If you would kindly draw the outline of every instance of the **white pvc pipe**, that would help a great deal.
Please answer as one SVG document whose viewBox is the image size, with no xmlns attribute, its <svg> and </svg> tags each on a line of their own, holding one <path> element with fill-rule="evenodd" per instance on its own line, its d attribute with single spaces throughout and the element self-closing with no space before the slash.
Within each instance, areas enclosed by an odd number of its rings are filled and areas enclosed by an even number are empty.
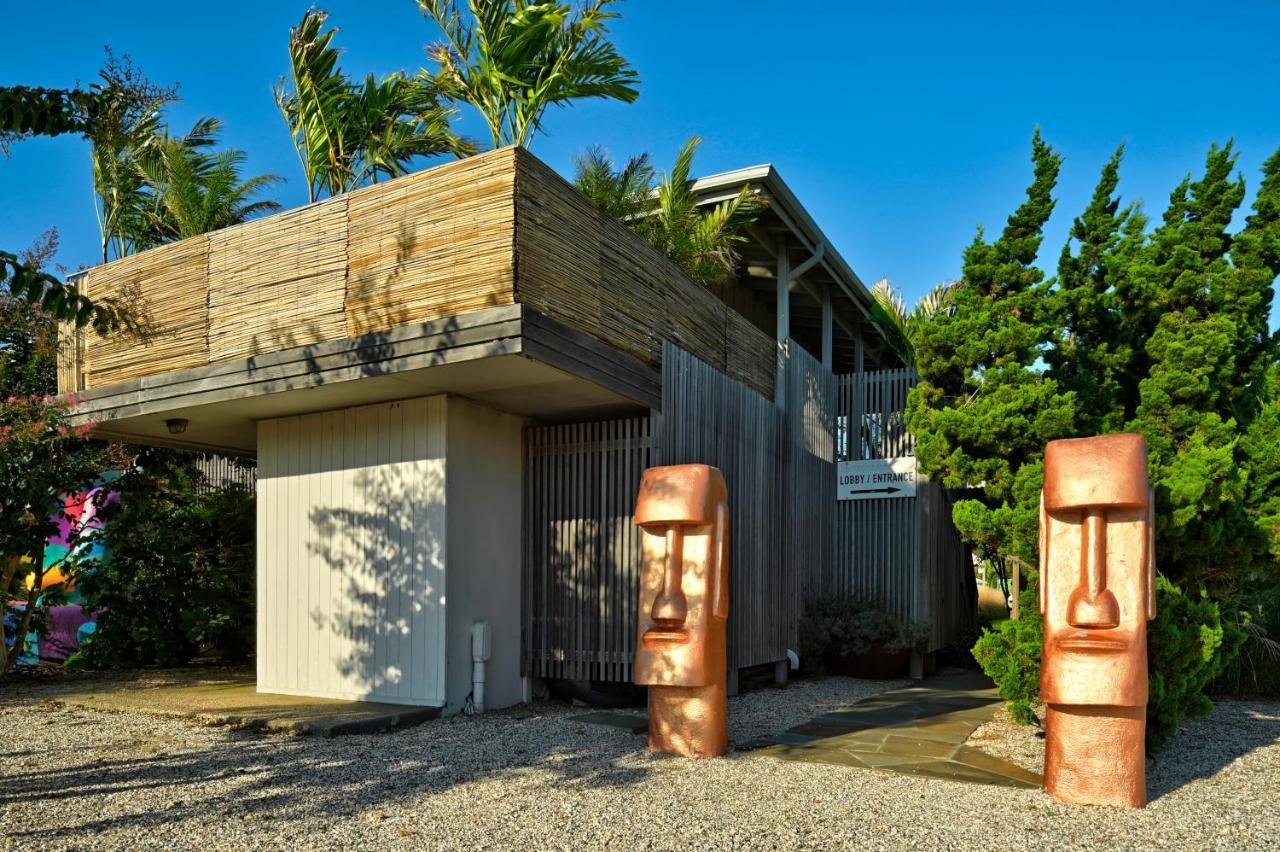
<svg viewBox="0 0 1280 852">
<path fill-rule="evenodd" d="M 477 659 L 473 661 L 473 679 L 472 698 L 474 707 L 476 713 L 482 713 L 484 709 L 485 697 L 484 693 L 485 685 L 485 661 Z"/>
</svg>

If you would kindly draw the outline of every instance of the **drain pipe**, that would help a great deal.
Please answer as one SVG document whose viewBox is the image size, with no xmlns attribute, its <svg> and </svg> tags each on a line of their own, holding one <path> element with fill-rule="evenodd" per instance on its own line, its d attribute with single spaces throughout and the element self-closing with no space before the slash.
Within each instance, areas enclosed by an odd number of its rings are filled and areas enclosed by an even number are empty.
<svg viewBox="0 0 1280 852">
<path fill-rule="evenodd" d="M 485 704 L 485 688 L 486 674 L 485 665 L 491 655 L 491 627 L 488 621 L 478 621 L 473 624 L 471 632 L 471 644 L 473 664 L 473 684 L 471 705 L 474 709 L 474 713 L 483 713 Z"/>
<path fill-rule="evenodd" d="M 790 665 L 790 670 L 798 670 L 800 662 L 798 654 L 795 650 L 788 648 L 786 651 L 786 655 Z"/>
</svg>

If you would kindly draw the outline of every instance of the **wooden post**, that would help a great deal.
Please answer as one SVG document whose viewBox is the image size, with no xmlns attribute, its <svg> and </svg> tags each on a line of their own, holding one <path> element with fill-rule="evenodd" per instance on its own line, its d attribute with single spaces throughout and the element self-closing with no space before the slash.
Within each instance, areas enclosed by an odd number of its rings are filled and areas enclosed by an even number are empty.
<svg viewBox="0 0 1280 852">
<path fill-rule="evenodd" d="M 1020 570 L 1022 562 L 1017 556 L 1010 557 L 1013 567 L 1011 587 L 1011 605 L 1012 603 L 1011 615 L 1013 620 L 1017 620 L 1019 616 L 1019 600 Z"/>
<path fill-rule="evenodd" d="M 786 234 L 778 236 L 776 264 L 776 339 L 778 362 L 775 385 L 775 401 L 780 406 L 785 406 L 786 393 L 785 382 L 786 371 L 784 354 L 786 343 L 790 335 L 790 291 L 791 273 Z"/>
<path fill-rule="evenodd" d="M 822 327 L 821 356 L 822 366 L 829 371 L 833 368 L 833 310 L 831 296 L 831 288 L 829 284 L 823 287 L 822 294 Z"/>
</svg>

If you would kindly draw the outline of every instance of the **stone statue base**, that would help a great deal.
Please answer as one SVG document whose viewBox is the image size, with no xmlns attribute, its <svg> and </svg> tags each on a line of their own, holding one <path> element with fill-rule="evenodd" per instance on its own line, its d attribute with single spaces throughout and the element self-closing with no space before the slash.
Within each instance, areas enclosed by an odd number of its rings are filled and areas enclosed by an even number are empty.
<svg viewBox="0 0 1280 852">
<path fill-rule="evenodd" d="M 1070 803 L 1132 808 L 1143 808 L 1147 802 L 1145 779 L 1145 707 L 1048 704 L 1046 708 L 1045 791 L 1055 798 Z"/>
<path fill-rule="evenodd" d="M 728 751 L 726 682 L 722 680 L 703 687 L 649 686 L 649 748 L 654 751 L 686 757 L 719 757 Z"/>
</svg>

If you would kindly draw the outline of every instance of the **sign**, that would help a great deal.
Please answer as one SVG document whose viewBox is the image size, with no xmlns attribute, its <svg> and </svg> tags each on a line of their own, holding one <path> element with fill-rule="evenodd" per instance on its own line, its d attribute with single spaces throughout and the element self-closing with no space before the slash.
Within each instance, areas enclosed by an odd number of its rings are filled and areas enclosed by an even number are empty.
<svg viewBox="0 0 1280 852">
<path fill-rule="evenodd" d="M 857 500 L 914 497 L 916 493 L 916 459 L 912 457 L 893 458 L 856 461 L 841 461 L 837 463 L 837 500 Z"/>
</svg>

